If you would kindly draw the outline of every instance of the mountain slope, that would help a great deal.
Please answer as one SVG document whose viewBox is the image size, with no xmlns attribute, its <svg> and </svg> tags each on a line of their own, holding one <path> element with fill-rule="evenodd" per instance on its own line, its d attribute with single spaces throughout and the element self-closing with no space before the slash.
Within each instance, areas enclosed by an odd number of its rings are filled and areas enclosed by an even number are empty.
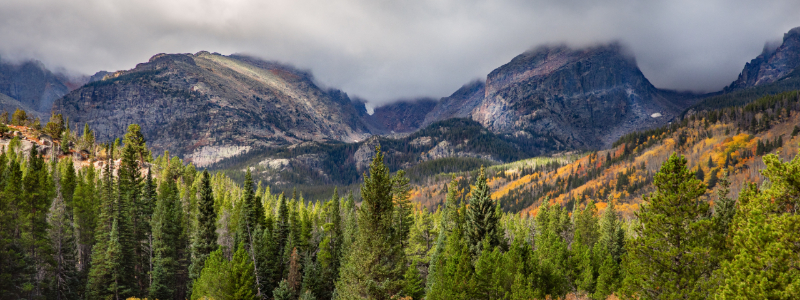
<svg viewBox="0 0 800 300">
<path fill-rule="evenodd" d="M 196 54 L 160 54 L 130 70 L 113 73 L 72 92 L 55 102 L 54 110 L 67 116 L 76 124 L 88 123 L 97 133 L 98 140 L 106 141 L 123 135 L 128 124 L 139 123 L 150 146 L 157 151 L 169 150 L 200 167 L 248 151 L 254 147 L 279 147 L 307 141 L 338 141 L 357 142 L 368 136 L 368 130 L 362 119 L 366 112 L 363 104 L 352 102 L 345 93 L 337 90 L 322 90 L 314 82 L 310 74 L 290 67 L 241 55 L 224 56 L 203 51 Z"/>
<path fill-rule="evenodd" d="M 685 108 L 686 103 L 668 98 L 651 84 L 639 70 L 634 59 L 625 53 L 619 44 L 611 44 L 575 50 L 565 46 L 542 47 L 515 57 L 511 62 L 491 72 L 487 78 L 485 98 L 480 106 L 473 111 L 472 118 L 495 132 L 535 135 L 549 133 L 568 147 L 591 149 L 607 146 L 624 134 L 633 130 L 658 126 L 664 124 Z M 650 117 L 658 113 L 661 117 Z"/>
<path fill-rule="evenodd" d="M 738 79 L 725 88 L 726 92 L 767 84 L 772 83 L 784 77 L 800 66 L 800 27 L 796 27 L 784 34 L 782 44 L 776 49 L 769 49 L 765 47 L 764 51 L 757 57 L 746 64 Z"/>
<path fill-rule="evenodd" d="M 521 142 L 534 141 L 540 144 L 550 144 L 552 149 L 596 149 L 608 146 L 622 135 L 637 129 L 656 127 L 665 124 L 694 102 L 696 95 L 679 93 L 657 89 L 647 80 L 638 68 L 634 59 L 617 43 L 579 49 L 573 49 L 566 46 L 545 46 L 523 53 L 490 73 L 484 82 L 476 81 L 466 85 L 448 97 L 440 99 L 432 109 L 426 112 L 423 120 L 418 128 L 436 121 L 456 117 L 470 117 L 495 133 L 513 137 Z M 375 110 L 396 111 L 405 111 L 410 104 L 391 104 Z M 382 116 L 386 124 L 399 123 L 399 115 L 386 114 Z"/>
<path fill-rule="evenodd" d="M 653 176 L 671 153 L 676 152 L 687 157 L 691 169 L 697 172 L 710 188 L 704 199 L 713 202 L 717 197 L 714 190 L 725 171 L 730 174 L 732 196 L 736 196 L 745 182 L 761 183 L 764 178 L 758 171 L 764 168 L 761 158 L 764 154 L 777 152 L 782 159 L 787 160 L 797 155 L 800 142 L 800 92 L 796 91 L 761 98 L 753 103 L 733 108 L 708 111 L 689 116 L 680 121 L 661 128 L 629 134 L 618 141 L 611 149 L 594 152 L 564 164 L 534 166 L 523 164 L 511 164 L 507 166 L 497 166 L 490 182 L 492 189 L 492 198 L 499 201 L 505 211 L 534 213 L 544 198 L 570 209 L 592 198 L 601 210 L 610 201 L 615 201 L 617 208 L 630 218 L 642 200 L 642 196 L 653 191 L 652 182 Z M 438 181 L 428 181 L 415 187 L 415 201 L 431 205 L 438 204 L 446 191 L 441 188 L 446 179 Z"/>
<path fill-rule="evenodd" d="M 4 109 L 11 113 L 18 108 L 23 109 L 34 116 L 49 117 L 53 102 L 70 91 L 84 84 L 88 79 L 81 76 L 68 76 L 63 74 L 50 72 L 41 62 L 34 60 L 30 60 L 17 63 L 0 62 L 0 93 L 17 102 L 6 99 L 0 99 L 1 105 L 0 110 Z"/>
</svg>

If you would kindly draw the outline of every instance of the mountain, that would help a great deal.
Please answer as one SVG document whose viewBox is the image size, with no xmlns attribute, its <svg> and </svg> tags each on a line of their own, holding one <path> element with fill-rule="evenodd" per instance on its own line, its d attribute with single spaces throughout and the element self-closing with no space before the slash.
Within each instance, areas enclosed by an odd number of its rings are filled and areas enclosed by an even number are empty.
<svg viewBox="0 0 800 300">
<path fill-rule="evenodd" d="M 708 185 L 709 191 L 702 199 L 716 202 L 719 181 L 725 172 L 729 173 L 731 196 L 735 199 L 745 183 L 753 182 L 760 186 L 765 177 L 758 171 L 765 167 L 760 157 L 769 153 L 776 153 L 785 161 L 793 159 L 800 149 L 800 90 L 760 98 L 750 104 L 696 113 L 670 125 L 645 131 L 638 131 L 625 136 L 608 149 L 575 156 L 540 157 L 489 167 L 490 184 L 493 198 L 508 212 L 534 212 L 545 198 L 568 209 L 592 199 L 602 210 L 610 199 L 625 217 L 632 217 L 642 200 L 642 196 L 654 191 L 653 179 L 664 161 L 673 153 L 684 155 L 689 162 L 688 167 Z M 442 188 L 452 177 L 442 174 L 418 181 L 415 187 L 414 200 L 434 209 L 444 201 L 447 190 Z M 477 168 L 455 174 L 461 187 L 467 188 L 474 180 Z"/>
<path fill-rule="evenodd" d="M 782 79 L 800 66 L 800 27 L 796 27 L 784 34 L 782 44 L 773 50 L 766 46 L 761 54 L 746 64 L 738 79 L 725 88 L 726 92 L 772 83 Z"/>
<path fill-rule="evenodd" d="M 47 69 L 44 64 L 36 60 L 29 60 L 17 63 L 0 62 L 0 109 L 11 113 L 18 108 L 26 111 L 34 116 L 48 118 L 54 101 L 85 83 L 89 79 L 82 76 L 72 76 L 53 72 Z"/>
<path fill-rule="evenodd" d="M 200 166 L 204 166 L 255 148 L 288 146 L 308 141 L 358 142 L 369 136 L 369 125 L 362 120 L 367 114 L 363 103 L 351 101 L 348 95 L 338 90 L 325 90 L 315 84 L 312 74 L 288 66 L 241 55 L 226 56 L 203 51 L 195 54 L 159 54 L 130 70 L 114 72 L 71 92 L 55 102 L 52 109 L 69 117 L 73 124 L 88 123 L 96 132 L 99 141 L 106 141 L 122 136 L 129 124 L 136 123 L 141 125 L 149 146 L 156 151 L 168 151 Z"/>
<path fill-rule="evenodd" d="M 423 127 L 426 116 L 437 104 L 436 100 L 429 98 L 421 98 L 409 100 L 401 100 L 388 105 L 382 106 L 375 108 L 374 112 L 369 119 L 379 128 L 389 133 L 396 133 L 413 132 Z"/>
<path fill-rule="evenodd" d="M 423 110 L 431 106 L 429 102 L 388 104 L 375 110 L 407 112 L 414 107 L 416 124 L 421 128 L 436 121 L 456 117 L 470 117 L 495 133 L 511 136 L 523 142 L 532 140 L 541 145 L 549 145 L 554 150 L 575 149 L 595 149 L 606 147 L 623 135 L 636 129 L 656 127 L 665 124 L 694 102 L 695 95 L 657 89 L 648 81 L 638 68 L 634 58 L 625 52 L 621 45 L 614 43 L 575 50 L 566 46 L 544 46 L 524 53 L 488 74 L 485 82 L 476 81 L 466 85 L 448 97 L 440 99 L 431 110 Z M 384 124 L 403 123 L 408 118 L 398 119 L 401 115 L 383 114 Z M 414 129 L 407 126 L 403 130 L 410 131 Z M 418 115 L 425 112 L 424 118 Z"/>
</svg>

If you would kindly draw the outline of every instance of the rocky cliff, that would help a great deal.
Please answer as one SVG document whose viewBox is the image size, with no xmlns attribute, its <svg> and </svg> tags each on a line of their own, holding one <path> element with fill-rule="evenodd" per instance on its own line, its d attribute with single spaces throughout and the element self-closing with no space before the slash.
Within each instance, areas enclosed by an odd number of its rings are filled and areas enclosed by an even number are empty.
<svg viewBox="0 0 800 300">
<path fill-rule="evenodd" d="M 663 93 L 652 85 L 639 70 L 633 57 L 625 53 L 619 44 L 610 44 L 580 49 L 572 49 L 566 46 L 542 47 L 519 55 L 487 76 L 484 99 L 479 106 L 472 111 L 472 118 L 496 133 L 505 133 L 520 136 L 534 136 L 549 135 L 567 148 L 599 148 L 607 146 L 622 135 L 634 130 L 662 125 L 679 113 L 688 104 L 667 97 L 668 93 Z"/>
<path fill-rule="evenodd" d="M 800 66 L 800 27 L 797 27 L 784 34 L 782 43 L 778 48 L 772 49 L 766 45 L 764 50 L 759 56 L 747 63 L 737 80 L 724 89 L 728 92 L 775 82 L 789 74 Z"/>
<path fill-rule="evenodd" d="M 84 84 L 89 79 L 82 76 L 68 76 L 63 74 L 50 72 L 41 62 L 33 60 L 18 63 L 0 62 L 0 107 L 0 111 L 5 110 L 11 113 L 18 108 L 28 111 L 32 116 L 49 117 L 53 102 L 70 91 Z"/>
<path fill-rule="evenodd" d="M 370 134 L 362 119 L 366 113 L 363 103 L 355 103 L 343 92 L 336 90 L 323 90 L 315 84 L 311 74 L 288 66 L 240 55 L 224 56 L 203 51 L 196 54 L 159 54 L 130 70 L 111 73 L 68 94 L 54 103 L 53 109 L 69 117 L 73 125 L 87 123 L 96 131 L 98 140 L 106 141 L 122 136 L 130 123 L 140 123 L 149 145 L 156 151 L 168 150 L 200 166 L 204 166 L 224 158 L 244 153 L 255 147 L 269 147 L 289 145 L 307 141 L 329 141 L 358 142 Z"/>
</svg>

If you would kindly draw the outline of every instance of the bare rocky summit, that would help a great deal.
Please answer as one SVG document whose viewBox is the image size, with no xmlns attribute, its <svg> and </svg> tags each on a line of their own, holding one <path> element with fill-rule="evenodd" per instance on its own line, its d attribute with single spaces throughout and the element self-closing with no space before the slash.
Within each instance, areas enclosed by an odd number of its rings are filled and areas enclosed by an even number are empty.
<svg viewBox="0 0 800 300">
<path fill-rule="evenodd" d="M 159 54 L 130 70 L 111 73 L 68 94 L 54 103 L 53 110 L 69 117 L 72 123 L 81 125 L 87 123 L 95 130 L 99 141 L 106 141 L 123 135 L 129 123 L 140 124 L 149 145 L 156 151 L 169 151 L 201 166 L 207 165 L 228 157 L 247 152 L 253 147 L 275 147 L 291 145 L 306 141 L 328 141 L 357 142 L 369 136 L 369 131 L 363 121 L 366 111 L 363 104 L 354 102 L 343 92 L 336 90 L 324 90 L 316 85 L 311 74 L 288 66 L 240 55 L 224 56 L 203 51 L 196 54 Z"/>
<path fill-rule="evenodd" d="M 784 34 L 782 44 L 778 47 L 773 49 L 767 45 L 759 56 L 747 63 L 737 79 L 732 84 L 725 88 L 726 92 L 767 84 L 775 82 L 788 75 L 800 66 L 800 27 L 797 27 Z"/>
</svg>

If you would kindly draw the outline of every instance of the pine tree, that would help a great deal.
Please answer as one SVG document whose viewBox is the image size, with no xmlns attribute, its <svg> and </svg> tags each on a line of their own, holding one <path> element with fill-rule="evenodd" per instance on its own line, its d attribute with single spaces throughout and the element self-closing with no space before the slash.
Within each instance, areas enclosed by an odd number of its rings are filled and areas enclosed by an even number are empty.
<svg viewBox="0 0 800 300">
<path fill-rule="evenodd" d="M 502 234 L 502 230 L 498 224 L 499 218 L 495 210 L 495 204 L 491 197 L 490 191 L 486 181 L 485 168 L 482 167 L 474 188 L 471 193 L 469 203 L 470 205 L 466 215 L 467 224 L 466 231 L 466 235 L 469 246 L 474 255 L 479 255 L 484 239 L 487 239 L 489 247 L 493 248 L 501 245 Z"/>
<path fill-rule="evenodd" d="M 255 195 L 251 173 L 248 168 L 245 176 L 245 180 L 243 190 L 243 196 L 241 210 L 241 219 L 239 223 L 239 228 L 237 234 L 239 236 L 238 240 L 245 246 L 253 266 L 256 286 L 257 291 L 256 295 L 260 297 L 263 295 L 261 287 L 266 278 L 261 278 L 264 270 L 259 271 L 259 267 L 264 268 L 266 266 L 261 266 L 256 256 L 257 249 L 253 246 L 257 244 L 258 237 L 264 228 L 265 216 L 261 202 Z"/>
<path fill-rule="evenodd" d="M 51 204 L 50 200 L 54 198 L 53 185 L 43 159 L 39 154 L 36 144 L 33 144 L 28 155 L 27 169 L 22 178 L 22 202 L 20 206 L 20 219 L 21 223 L 20 230 L 21 244 L 31 262 L 34 266 L 34 272 L 18 275 L 27 277 L 32 287 L 27 294 L 29 298 L 42 297 L 44 288 L 43 278 L 36 276 L 39 272 L 43 272 L 47 265 L 46 259 L 49 246 L 47 235 L 47 228 L 46 213 Z"/>
<path fill-rule="evenodd" d="M 190 270 L 189 290 L 192 290 L 191 284 L 200 277 L 205 261 L 210 254 L 218 248 L 217 242 L 216 223 L 217 216 L 214 207 L 214 201 L 209 172 L 205 170 L 202 175 L 200 186 L 200 198 L 198 202 L 197 227 L 197 231 L 192 250 L 192 263 Z"/>
<path fill-rule="evenodd" d="M 602 216 L 600 224 L 600 237 L 594 248 L 595 261 L 599 263 L 596 292 L 593 295 L 595 299 L 605 299 L 619 288 L 621 281 L 620 266 L 624 252 L 624 233 L 616 213 L 614 202 L 610 200 L 607 207 Z"/>
<path fill-rule="evenodd" d="M 716 294 L 716 299 L 795 299 L 800 297 L 800 293 L 797 288 L 797 278 L 800 278 L 800 262 L 796 256 L 800 251 L 796 242 L 800 236 L 800 215 L 796 214 L 800 203 L 800 154 L 789 162 L 782 162 L 776 154 L 770 154 L 763 158 L 766 168 L 761 172 L 771 183 L 760 190 L 752 183 L 746 185 L 739 197 L 739 206 L 734 218 L 732 229 L 732 252 L 730 260 L 722 263 L 721 273 L 724 279 Z"/>
<path fill-rule="evenodd" d="M 410 198 L 411 194 L 410 180 L 405 175 L 405 171 L 401 170 L 400 169 L 392 179 L 393 183 L 393 192 L 394 198 L 393 200 L 397 211 L 395 212 L 397 220 L 394 222 L 398 225 L 397 229 L 402 246 L 405 248 L 407 245 L 411 227 L 413 223 L 413 209 Z"/>
<path fill-rule="evenodd" d="M 279 283 L 279 284 L 277 288 L 273 291 L 273 300 L 292 300 L 292 297 L 291 292 L 285 279 Z"/>
<path fill-rule="evenodd" d="M 178 277 L 180 270 L 184 242 L 182 216 L 183 211 L 177 195 L 177 186 L 170 176 L 165 176 L 164 181 L 160 184 L 156 209 L 152 219 L 153 237 L 153 260 L 152 281 L 149 292 L 151 299 L 175 299 L 180 293 L 184 286 L 178 285 Z"/>
<path fill-rule="evenodd" d="M 149 254 L 144 247 L 149 243 L 148 238 L 151 229 L 148 223 L 151 217 L 152 212 L 149 208 L 149 203 L 145 202 L 142 196 L 142 178 L 140 170 L 140 164 L 143 160 L 141 157 L 143 152 L 147 151 L 140 127 L 136 124 L 130 124 L 124 138 L 124 146 L 122 150 L 121 161 L 118 174 L 119 196 L 118 212 L 120 225 L 120 241 L 125 252 L 125 256 L 128 261 L 127 268 L 135 281 L 136 289 L 136 294 L 143 295 L 148 287 L 149 281 L 146 274 L 149 268 Z"/>
<path fill-rule="evenodd" d="M 322 299 L 329 299 L 332 295 L 334 287 L 339 275 L 339 270 L 342 254 L 343 233 L 342 232 L 342 220 L 340 210 L 341 203 L 339 197 L 338 190 L 334 188 L 334 193 L 328 204 L 330 208 L 327 218 L 329 222 L 324 225 L 326 235 L 319 245 L 319 252 L 317 255 L 317 261 L 321 271 L 321 284 L 319 292 L 315 295 Z"/>
<path fill-rule="evenodd" d="M 233 289 L 232 299 L 251 300 L 260 299 L 257 295 L 258 292 L 256 286 L 255 275 L 253 272 L 253 262 L 250 258 L 245 246 L 240 244 L 235 254 L 231 263 L 231 277 L 232 281 L 231 285 Z"/>
<path fill-rule="evenodd" d="M 58 175 L 55 175 L 56 187 L 57 196 L 52 203 L 47 216 L 48 225 L 48 237 L 51 243 L 52 258 L 53 264 L 51 282 L 51 298 L 59 300 L 66 299 L 78 299 L 77 288 L 79 284 L 78 272 L 76 268 L 77 260 L 76 254 L 77 246 L 75 242 L 73 225 L 70 216 L 70 212 L 67 208 L 65 201 L 62 195 L 61 186 Z"/>
<path fill-rule="evenodd" d="M 712 272 L 713 259 L 711 243 L 708 238 L 712 227 L 708 218 L 709 206 L 707 202 L 699 200 L 706 190 L 705 185 L 688 170 L 686 158 L 673 154 L 662 166 L 660 170 L 654 177 L 655 192 L 644 198 L 645 202 L 636 214 L 639 220 L 634 229 L 637 237 L 626 244 L 627 254 L 627 275 L 624 281 L 624 292 L 628 295 L 636 295 L 644 299 L 687 298 L 704 298 L 709 297 L 702 288 L 704 279 Z"/>
<path fill-rule="evenodd" d="M 383 163 L 383 156 L 378 148 L 369 169 L 369 176 L 365 176 L 361 189 L 361 193 L 363 201 L 359 210 L 358 221 L 359 230 L 357 238 L 342 268 L 340 279 L 336 286 L 339 299 L 388 299 L 401 293 L 405 263 L 404 251 L 397 234 L 393 216 L 395 210 L 393 200 L 392 182 L 388 169 Z"/>
<path fill-rule="evenodd" d="M 306 256 L 305 261 L 303 268 L 303 277 L 301 289 L 301 298 L 307 297 L 306 294 L 315 297 L 323 292 L 323 288 L 320 281 L 321 280 L 319 267 L 311 256 Z"/>
<path fill-rule="evenodd" d="M 110 160 L 106 163 L 102 173 L 101 188 L 99 206 L 99 212 L 95 226 L 95 235 L 94 239 L 95 243 L 91 250 L 91 264 L 88 275 L 86 292 L 87 298 L 94 299 L 101 299 L 115 296 L 109 292 L 107 287 L 111 284 L 111 279 L 116 269 L 111 266 L 115 261 L 110 261 L 107 257 L 108 250 L 111 239 L 110 233 L 117 230 L 113 229 L 115 222 L 115 186 L 111 170 L 112 161 Z"/>
<path fill-rule="evenodd" d="M 210 253 L 204 264 L 200 277 L 195 281 L 192 287 L 191 300 L 207 298 L 208 299 L 232 299 L 234 292 L 234 288 L 232 279 L 234 275 L 231 272 L 231 263 L 224 258 L 222 249 L 218 249 Z"/>
<path fill-rule="evenodd" d="M 423 284 L 422 279 L 418 270 L 416 261 L 412 261 L 411 265 L 407 267 L 407 269 L 404 275 L 404 280 L 403 295 L 412 299 L 422 299 L 424 295 L 425 290 Z"/>
</svg>

